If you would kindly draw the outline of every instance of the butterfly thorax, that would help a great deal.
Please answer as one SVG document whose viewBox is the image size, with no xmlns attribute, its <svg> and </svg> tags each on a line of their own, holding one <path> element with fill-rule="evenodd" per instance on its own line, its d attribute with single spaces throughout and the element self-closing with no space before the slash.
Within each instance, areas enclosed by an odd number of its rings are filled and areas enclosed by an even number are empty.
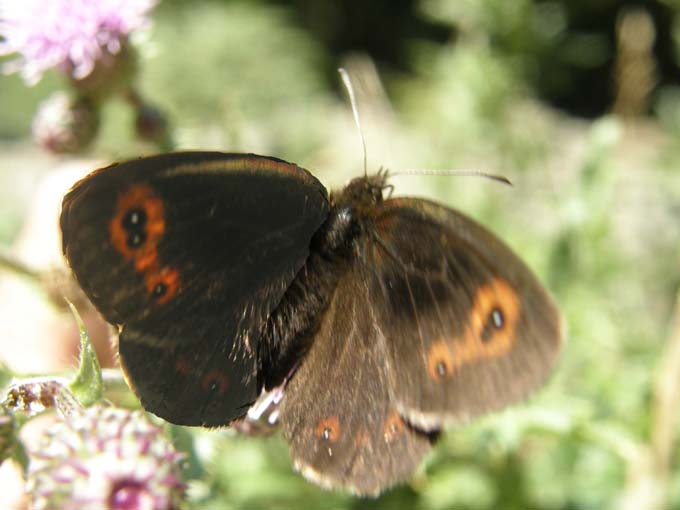
<svg viewBox="0 0 680 510">
<path fill-rule="evenodd" d="M 330 196 L 330 210 L 329 215 L 324 225 L 314 238 L 312 248 L 328 254 L 337 254 L 338 251 L 348 253 L 354 241 L 366 226 L 366 222 L 375 206 L 383 200 L 383 191 L 385 187 L 386 175 L 381 173 L 371 176 L 366 176 L 353 179 L 346 187 L 339 191 L 332 192 Z"/>
</svg>

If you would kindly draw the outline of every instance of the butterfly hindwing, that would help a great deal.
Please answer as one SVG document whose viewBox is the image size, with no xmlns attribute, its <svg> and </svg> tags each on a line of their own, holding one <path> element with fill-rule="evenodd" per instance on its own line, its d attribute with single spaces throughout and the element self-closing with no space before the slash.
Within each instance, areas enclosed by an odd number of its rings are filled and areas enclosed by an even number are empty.
<svg viewBox="0 0 680 510">
<path fill-rule="evenodd" d="M 460 213 L 425 200 L 403 198 L 386 201 L 376 208 L 372 222 L 373 236 L 363 243 L 361 258 L 364 262 L 376 327 L 383 342 L 389 391 L 399 411 L 413 424 L 425 430 L 436 430 L 447 423 L 463 421 L 522 399 L 544 382 L 555 363 L 562 339 L 560 316 L 551 298 L 526 266 L 493 234 Z"/>
<path fill-rule="evenodd" d="M 64 199 L 61 218 L 64 252 L 82 288 L 107 320 L 121 327 L 119 350 L 122 366 L 146 409 L 174 423 L 194 425 L 222 425 L 239 416 L 257 396 L 257 350 L 261 327 L 307 258 L 311 237 L 329 212 L 326 190 L 308 171 L 274 158 L 216 153 L 176 153 L 131 161 L 102 169 L 78 183 Z"/>
<path fill-rule="evenodd" d="M 405 422 L 391 402 L 387 385 L 385 360 L 382 354 L 371 315 L 366 286 L 358 271 L 354 270 L 342 278 L 324 315 L 309 352 L 286 388 L 280 415 L 284 437 L 289 442 L 291 454 L 297 469 L 309 479 L 325 487 L 342 487 L 359 495 L 376 495 L 386 487 L 409 479 L 430 447 L 431 437 L 414 429 Z"/>
</svg>

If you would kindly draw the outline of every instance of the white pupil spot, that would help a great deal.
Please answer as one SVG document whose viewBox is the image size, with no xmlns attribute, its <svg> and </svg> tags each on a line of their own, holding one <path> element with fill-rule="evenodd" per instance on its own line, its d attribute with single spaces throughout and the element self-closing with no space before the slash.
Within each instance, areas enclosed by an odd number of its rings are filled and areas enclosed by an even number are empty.
<svg viewBox="0 0 680 510">
<path fill-rule="evenodd" d="M 491 314 L 492 321 L 495 328 L 499 329 L 503 327 L 504 321 L 502 312 L 498 309 L 494 309 Z"/>
</svg>

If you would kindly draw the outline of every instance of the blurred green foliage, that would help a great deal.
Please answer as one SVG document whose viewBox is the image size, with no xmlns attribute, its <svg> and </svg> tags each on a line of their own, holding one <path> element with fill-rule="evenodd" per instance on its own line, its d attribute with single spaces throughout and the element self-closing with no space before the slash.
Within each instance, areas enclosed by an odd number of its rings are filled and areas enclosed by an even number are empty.
<svg viewBox="0 0 680 510">
<path fill-rule="evenodd" d="M 481 180 L 444 177 L 397 177 L 396 193 L 425 195 L 468 212 L 500 234 L 533 267 L 555 295 L 565 316 L 569 341 L 552 382 L 525 405 L 447 431 L 410 485 L 394 489 L 377 500 L 360 500 L 344 494 L 323 492 L 294 473 L 282 438 L 254 439 L 236 436 L 230 431 L 176 431 L 183 443 L 192 445 L 190 495 L 194 509 L 382 508 L 435 509 L 466 508 L 633 508 L 640 501 L 634 481 L 655 474 L 643 464 L 655 432 L 655 384 L 664 356 L 680 274 L 680 150 L 680 87 L 672 80 L 678 76 L 677 48 L 664 46 L 656 55 L 659 76 L 643 115 L 631 118 L 609 114 L 614 100 L 616 43 L 614 32 L 622 2 L 457 1 L 433 0 L 399 3 L 405 16 L 436 27 L 437 36 L 392 34 L 401 51 L 385 59 L 341 51 L 360 48 L 337 42 L 334 47 L 307 26 L 314 21 L 308 2 L 295 2 L 296 10 L 281 2 L 192 2 L 175 0 L 162 3 L 156 10 L 150 39 L 142 44 L 141 90 L 171 115 L 180 147 L 264 153 L 295 161 L 335 187 L 361 172 L 362 153 L 349 109 L 328 69 L 343 63 L 356 78 L 371 170 L 382 164 L 392 168 L 470 168 L 507 175 L 516 185 L 510 189 Z M 24 176 L 37 171 L 15 165 L 14 151 L 27 151 L 30 119 L 39 101 L 60 83 L 53 74 L 34 88 L 26 88 L 16 76 L 0 77 L 0 185 L 0 237 L 8 242 L 19 227 L 23 203 L 12 190 L 28 191 Z M 117 103 L 109 105 L 94 155 L 113 160 L 152 150 L 132 140 L 128 112 Z M 659 25 L 658 44 L 680 40 L 680 3 L 649 3 L 652 19 L 668 15 L 674 22 Z M 668 483 L 670 507 L 680 507 L 679 449 L 673 446 Z"/>
</svg>

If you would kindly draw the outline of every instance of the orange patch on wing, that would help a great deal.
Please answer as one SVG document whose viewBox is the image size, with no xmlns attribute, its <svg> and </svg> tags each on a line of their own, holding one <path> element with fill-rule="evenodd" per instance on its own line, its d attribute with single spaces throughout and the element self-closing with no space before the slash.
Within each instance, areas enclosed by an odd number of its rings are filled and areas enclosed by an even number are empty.
<svg viewBox="0 0 680 510">
<path fill-rule="evenodd" d="M 135 255 L 134 260 L 134 266 L 136 271 L 142 273 L 158 264 L 158 258 L 156 246 L 147 243 L 146 245 L 140 248 Z"/>
<path fill-rule="evenodd" d="M 390 443 L 400 436 L 404 431 L 405 425 L 403 420 L 397 412 L 393 410 L 388 416 L 385 422 L 383 430 L 383 436 L 386 443 Z"/>
<path fill-rule="evenodd" d="M 321 419 L 317 424 L 315 431 L 315 435 L 317 438 L 326 440 L 332 443 L 337 441 L 341 434 L 341 427 L 339 419 L 336 415 L 334 415 Z"/>
<path fill-rule="evenodd" d="M 145 279 L 146 290 L 157 302 L 162 304 L 167 302 L 176 294 L 179 289 L 180 283 L 180 278 L 179 273 L 175 268 L 165 267 L 155 272 L 147 272 Z M 156 289 L 161 289 L 163 292 L 158 293 Z"/>
<path fill-rule="evenodd" d="M 469 318 L 469 325 L 462 338 L 438 339 L 430 345 L 427 358 L 427 367 L 430 377 L 439 382 L 444 376 L 450 376 L 462 366 L 484 359 L 499 357 L 509 352 L 516 340 L 516 327 L 521 313 L 521 304 L 518 295 L 506 281 L 496 278 L 489 283 L 479 288 L 474 298 Z M 485 331 L 491 333 L 483 338 Z"/>
<path fill-rule="evenodd" d="M 508 353 L 516 340 L 516 325 L 520 315 L 521 307 L 518 295 L 506 281 L 496 278 L 488 284 L 481 287 L 476 293 L 470 315 L 470 326 L 463 337 L 463 341 L 455 344 L 456 361 L 458 365 L 474 362 L 481 359 L 497 357 Z M 484 331 L 491 326 L 491 333 L 488 337 L 483 338 Z M 490 324 L 490 321 L 495 321 L 494 314 L 498 314 L 499 324 Z"/>
<path fill-rule="evenodd" d="M 452 348 L 446 340 L 438 340 L 430 344 L 427 355 L 427 366 L 429 375 L 433 380 L 438 381 L 452 374 L 455 366 L 455 360 L 453 355 Z"/>
<path fill-rule="evenodd" d="M 226 393 L 229 386 L 229 381 L 227 376 L 221 371 L 217 369 L 213 369 L 203 376 L 201 382 L 202 388 L 206 391 L 210 391 L 217 387 L 220 394 Z"/>
</svg>

